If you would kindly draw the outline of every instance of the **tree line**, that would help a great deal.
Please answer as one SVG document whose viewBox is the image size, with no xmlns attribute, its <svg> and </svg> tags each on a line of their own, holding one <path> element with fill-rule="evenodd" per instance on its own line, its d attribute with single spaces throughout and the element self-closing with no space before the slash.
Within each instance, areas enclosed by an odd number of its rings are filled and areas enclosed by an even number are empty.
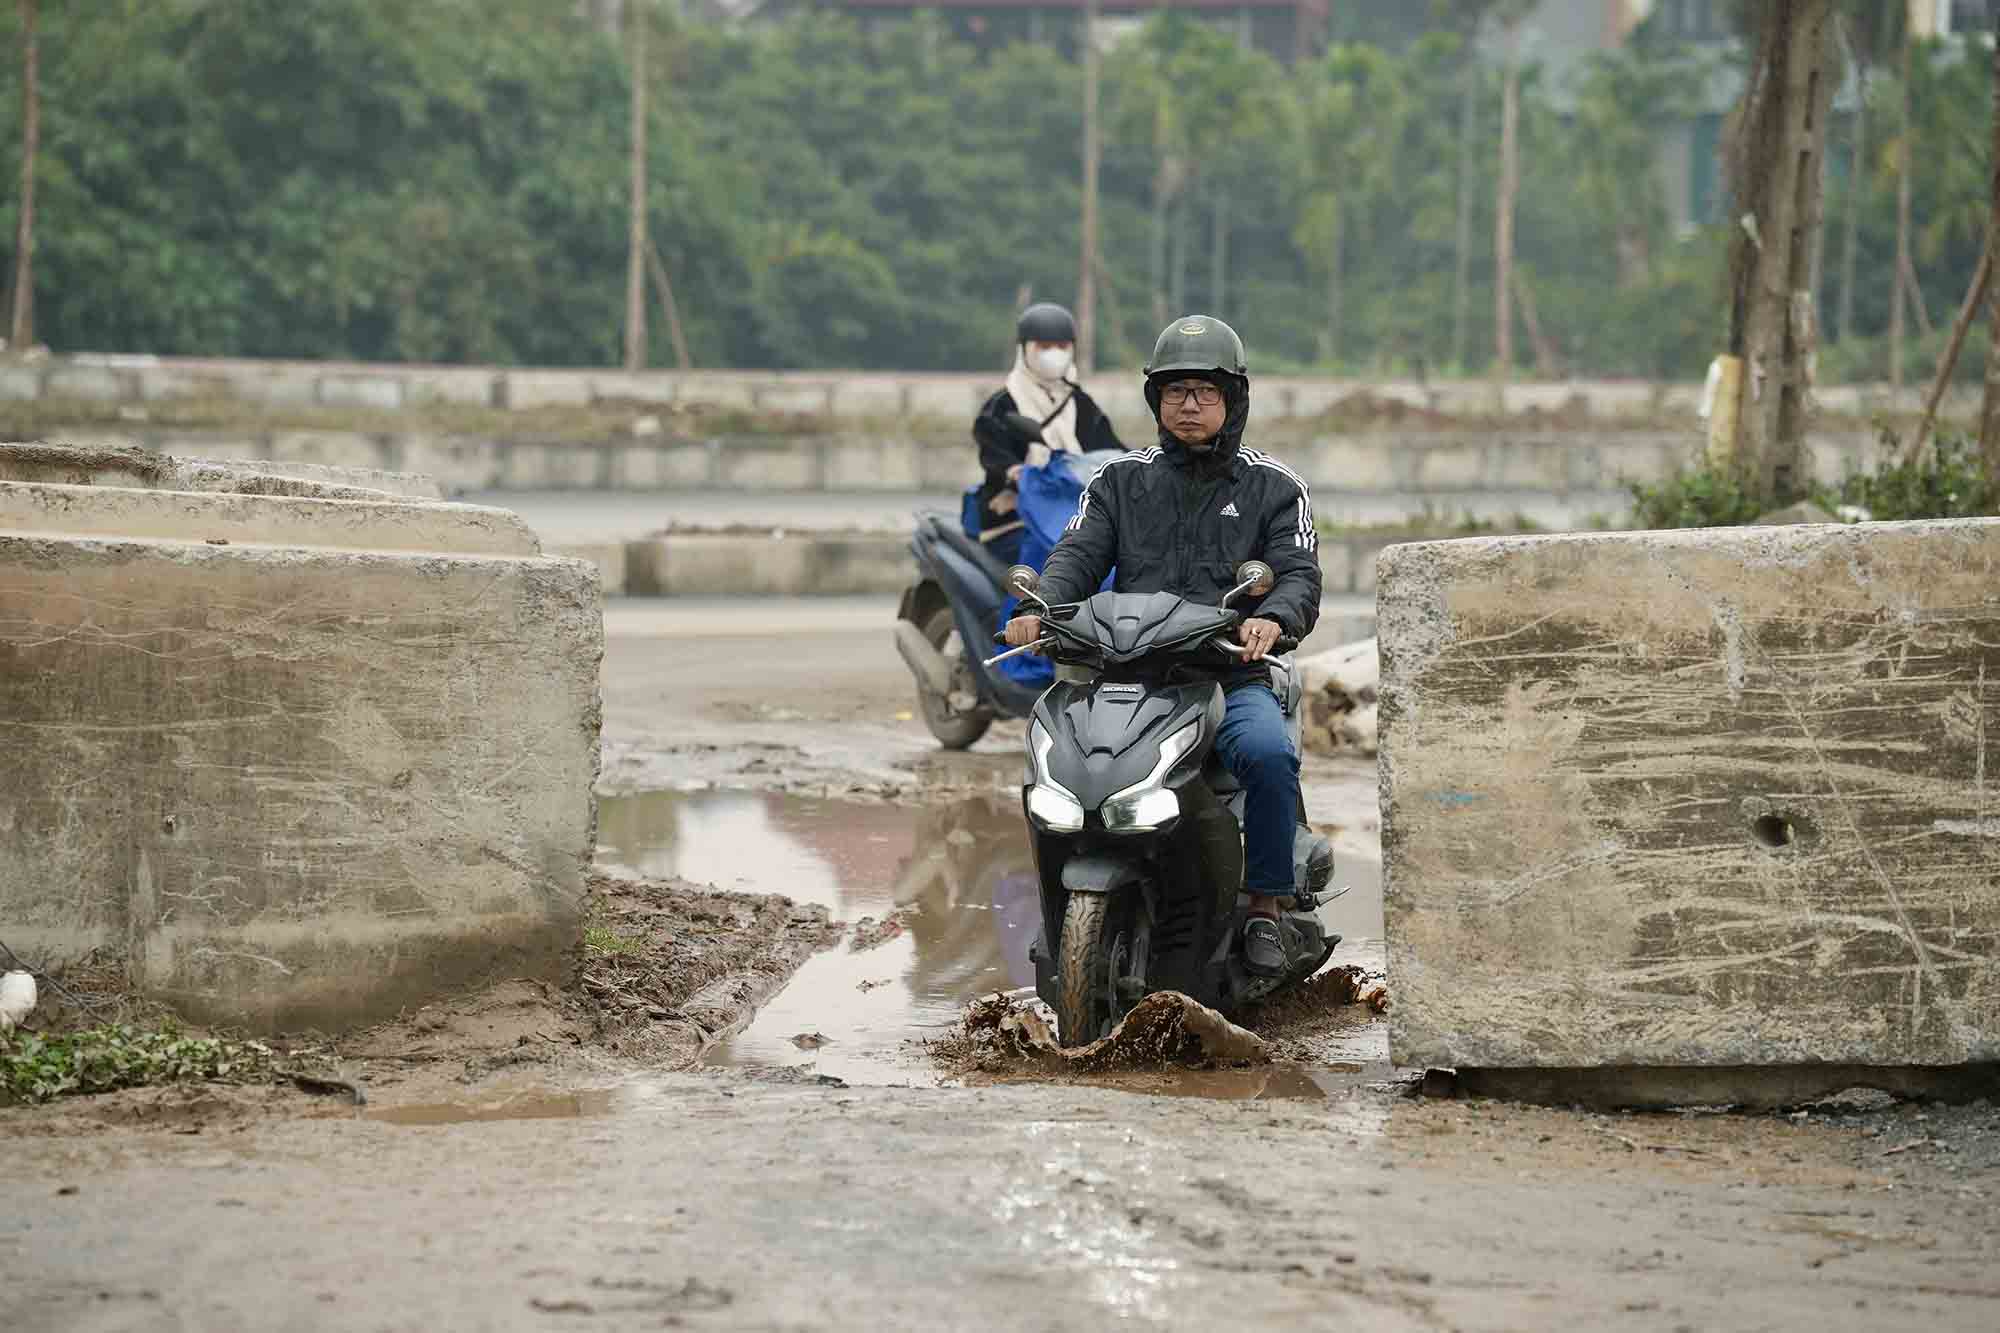
<svg viewBox="0 0 2000 1333">
<path fill-rule="evenodd" d="M 595 24 L 570 0 L 99 0 L 40 8 L 32 100 L 26 60 L 0 69 L 0 276 L 20 272 L 27 109 L 36 105 L 32 289 L 0 310 L 29 306 L 33 336 L 59 350 L 551 364 L 620 362 L 631 300 L 673 294 L 672 318 L 652 318 L 640 360 L 726 367 L 964 369 L 995 365 L 1025 299 L 1076 300 L 1080 267 L 1086 71 L 1073 39 L 982 48 L 930 17 L 868 26 L 819 10 L 727 28 L 630 5 L 645 40 Z M 1098 72 L 1095 321 L 1099 364 L 1136 366 L 1165 318 L 1199 308 L 1243 326 L 1259 369 L 1421 374 L 1487 370 L 1498 352 L 1524 372 L 1696 377 L 1729 339 L 1731 209 L 1692 229 L 1672 221 L 1657 148 L 1665 130 L 1709 113 L 1721 59 L 1649 34 L 1590 60 L 1563 87 L 1530 61 L 1479 59 L 1482 14 L 1488 51 L 1526 7 L 1446 6 L 1461 18 L 1405 45 L 1343 44 L 1289 69 L 1186 15 L 1161 14 L 1103 53 Z M 1841 59 L 1867 71 L 1863 116 L 1840 110 L 1827 149 L 1828 243 L 1816 282 L 1830 322 L 1821 376 L 1888 374 L 1896 345 L 1923 375 L 1985 246 L 1987 59 L 1921 46 L 1903 61 L 1897 34 L 1856 15 Z M 20 0 L 0 20 L 0 51 L 23 49 L 35 2 Z M 643 181 L 644 242 L 629 225 L 634 174 Z M 642 112 L 644 159 L 634 173 L 634 108 Z"/>
</svg>

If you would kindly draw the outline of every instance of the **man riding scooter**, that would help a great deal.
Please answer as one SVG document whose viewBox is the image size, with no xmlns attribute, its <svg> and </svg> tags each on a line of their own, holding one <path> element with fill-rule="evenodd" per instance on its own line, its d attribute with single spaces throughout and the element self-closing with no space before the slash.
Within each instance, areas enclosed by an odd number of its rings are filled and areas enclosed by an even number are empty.
<svg viewBox="0 0 2000 1333">
<path fill-rule="evenodd" d="M 1256 666 L 1282 637 L 1304 638 L 1317 622 L 1322 586 L 1308 487 L 1291 469 L 1241 443 L 1249 411 L 1249 384 L 1243 344 L 1230 325 L 1199 314 L 1175 320 L 1160 335 L 1145 370 L 1145 395 L 1159 426 L 1159 445 L 1113 459 L 1095 475 L 1043 573 L 1039 592 L 1046 605 L 1076 601 L 1094 592 L 1115 566 L 1117 592 L 1168 592 L 1202 604 L 1220 604 L 1235 582 L 1234 572 L 1247 559 L 1265 561 L 1277 576 L 1269 593 L 1245 605 L 1237 634 L 1244 660 L 1220 668 L 1227 707 L 1215 750 L 1245 791 L 1245 890 L 1251 899 L 1242 942 L 1245 966 L 1262 975 L 1276 975 L 1286 966 L 1277 919 L 1294 892 L 1294 836 L 1300 809 L 1299 765 L 1267 667 Z M 1009 645 L 1033 645 L 1043 636 L 1039 616 L 1019 616 L 1007 623 Z"/>
</svg>

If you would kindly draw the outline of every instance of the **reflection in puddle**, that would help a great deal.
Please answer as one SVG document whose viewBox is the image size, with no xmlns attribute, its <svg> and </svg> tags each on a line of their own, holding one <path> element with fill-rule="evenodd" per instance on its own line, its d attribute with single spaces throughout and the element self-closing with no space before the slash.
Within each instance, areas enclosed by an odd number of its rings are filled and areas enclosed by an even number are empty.
<svg viewBox="0 0 2000 1333">
<path fill-rule="evenodd" d="M 1398 1072 L 1386 1062 L 1309 1066 L 1294 1064 L 1275 1064 L 1250 1068 L 1133 1070 L 1071 1076 L 1063 1080 L 1066 1085 L 1085 1085 L 1155 1095 L 1229 1101 L 1266 1100 L 1317 1100 L 1342 1097 L 1364 1087 L 1394 1081 Z M 1044 1082 L 1048 1080 L 975 1074 L 965 1081 L 974 1085 L 1003 1085 L 1014 1082 Z"/>
<path fill-rule="evenodd" d="M 363 1113 L 364 1118 L 400 1125 L 438 1125 L 490 1121 L 574 1118 L 606 1114 L 613 1108 L 614 1092 L 608 1089 L 561 1093 L 544 1091 L 522 1093 L 499 1102 L 480 1105 L 457 1103 L 436 1103 L 378 1107 Z"/>
<path fill-rule="evenodd" d="M 780 894 L 827 907 L 835 919 L 849 923 L 900 913 L 905 928 L 871 950 L 853 951 L 852 935 L 810 959 L 746 1029 L 715 1048 L 710 1063 L 802 1067 L 857 1083 L 930 1081 L 932 1074 L 910 1039 L 941 1036 L 955 1028 L 966 1000 L 1034 984 L 1027 950 L 1039 926 L 1037 886 L 1017 796 L 996 794 L 912 809 L 740 792 L 617 795 L 600 800 L 601 857 L 649 875 L 684 879 L 739 891 Z M 1380 865 L 1345 838 L 1337 843 L 1336 883 L 1353 885 L 1352 893 L 1320 909 L 1323 921 L 1348 937 L 1333 962 L 1382 967 Z M 1366 1062 L 1384 1058 L 1379 1027 L 1333 1057 Z M 1319 1095 L 1302 1091 L 1206 1094 L 1234 1096 Z M 792 1038 L 815 1033 L 825 1042 L 802 1050 Z"/>
</svg>

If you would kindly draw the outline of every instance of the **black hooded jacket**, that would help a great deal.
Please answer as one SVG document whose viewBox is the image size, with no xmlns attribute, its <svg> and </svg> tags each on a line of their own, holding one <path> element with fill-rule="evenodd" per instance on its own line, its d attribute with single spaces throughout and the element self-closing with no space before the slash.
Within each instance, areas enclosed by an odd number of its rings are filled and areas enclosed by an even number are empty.
<svg viewBox="0 0 2000 1333">
<path fill-rule="evenodd" d="M 1240 444 L 1249 409 L 1247 384 L 1219 375 L 1231 408 L 1211 450 L 1193 453 L 1162 427 L 1159 446 L 1113 459 L 1095 475 L 1065 533 L 1045 564 L 1040 593 L 1050 604 L 1080 600 L 1096 589 L 1115 565 L 1115 591 L 1141 593 L 1164 591 L 1215 606 L 1236 583 L 1235 570 L 1246 559 L 1263 559 L 1275 572 L 1276 584 L 1264 598 L 1236 602 L 1245 619 L 1261 617 L 1275 621 L 1287 635 L 1303 639 L 1318 619 L 1322 585 L 1308 486 L 1300 476 L 1276 460 Z M 1260 666 L 1229 673 L 1249 680 L 1265 676 Z M 1148 398 L 1158 415 L 1157 386 L 1148 386 Z"/>
<path fill-rule="evenodd" d="M 994 500 L 1014 487 L 1007 473 L 1015 465 L 1026 464 L 1030 443 L 1016 435 L 1005 421 L 1006 414 L 1020 410 L 1009 390 L 1003 388 L 985 402 L 972 429 L 984 476 L 979 495 L 983 530 L 1020 521 L 1018 511 L 996 512 L 992 507 Z M 1107 415 L 1081 387 L 1074 390 L 1076 406 L 1076 438 L 1084 451 L 1118 449 L 1124 447 Z"/>
</svg>

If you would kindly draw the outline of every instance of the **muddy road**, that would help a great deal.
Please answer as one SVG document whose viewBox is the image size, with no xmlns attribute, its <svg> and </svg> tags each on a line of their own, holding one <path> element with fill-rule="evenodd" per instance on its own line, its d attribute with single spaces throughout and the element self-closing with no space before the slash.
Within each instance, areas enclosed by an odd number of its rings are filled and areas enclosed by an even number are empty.
<svg viewBox="0 0 2000 1333">
<path fill-rule="evenodd" d="M 599 861 L 660 879 L 795 899 L 770 919 L 817 931 L 817 907 L 847 926 L 682 1073 L 659 1073 L 641 1045 L 527 1065 L 478 1065 L 446 1078 L 384 1079 L 361 1108 L 275 1091 L 256 1100 L 180 1098 L 175 1114 L 130 1117 L 65 1108 L 0 1113 L 11 1206 L 0 1219 L 9 1326 L 31 1329 L 1098 1328 L 1107 1324 L 1392 1329 L 1988 1329 L 1999 1325 L 2000 1121 L 1988 1107 L 1932 1108 L 1861 1097 L 1785 1115 L 1611 1115 L 1410 1096 L 1409 1072 L 1389 1067 L 1383 1021 L 1363 1005 L 1246 1020 L 1280 1041 L 1281 1062 L 1264 1068 L 1029 1082 L 939 1061 L 964 1000 L 1024 983 L 1034 904 L 1009 785 L 1018 779 L 1018 730 L 1001 727 L 969 755 L 939 756 L 920 728 L 879 604 L 613 604 L 605 672 L 606 761 Z M 1381 968 L 1381 906 L 1372 763 L 1311 760 L 1308 814 L 1335 834 L 1348 895 L 1326 911 L 1347 938 L 1335 962 Z M 761 920 L 745 901 L 712 894 L 703 912 Z"/>
</svg>

